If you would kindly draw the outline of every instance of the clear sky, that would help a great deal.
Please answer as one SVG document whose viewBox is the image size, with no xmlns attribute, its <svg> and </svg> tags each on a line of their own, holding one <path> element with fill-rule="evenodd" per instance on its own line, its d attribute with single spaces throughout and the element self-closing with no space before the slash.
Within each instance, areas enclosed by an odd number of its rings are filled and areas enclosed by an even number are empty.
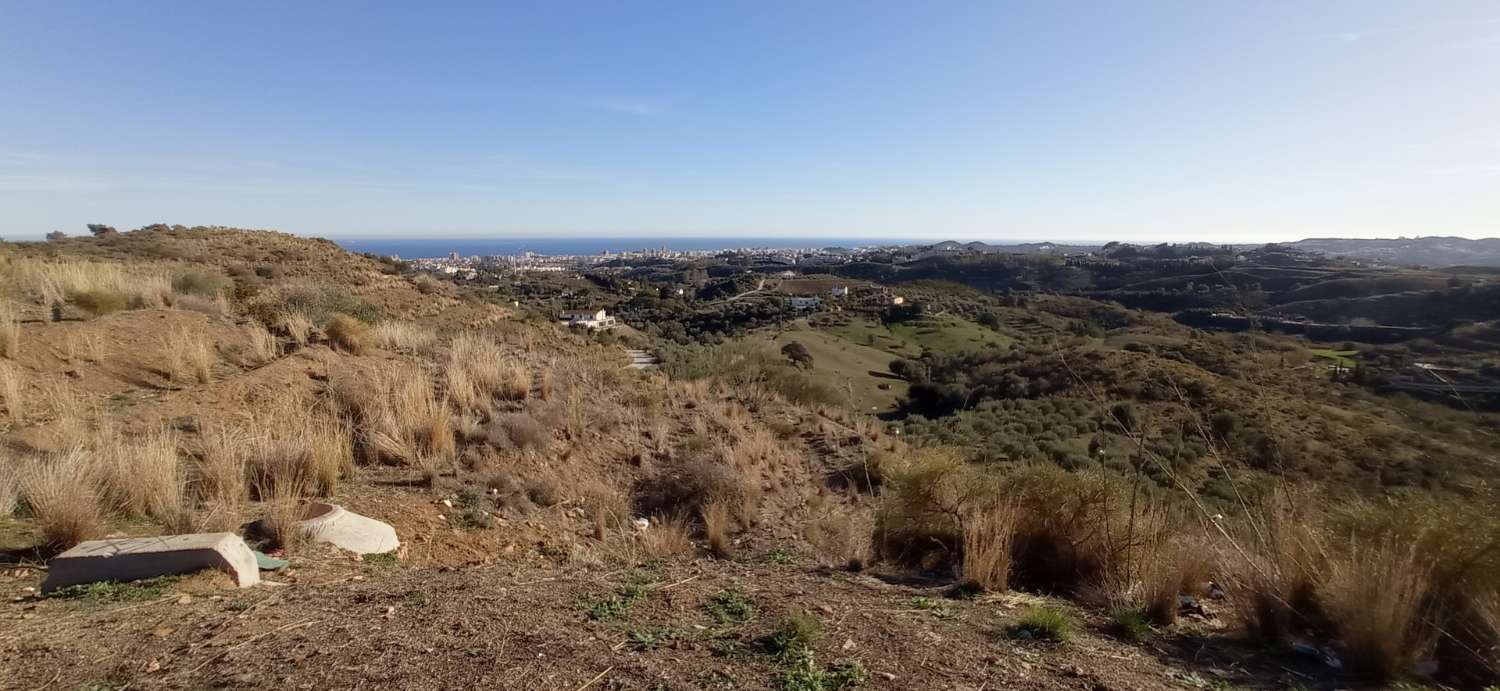
<svg viewBox="0 0 1500 691">
<path fill-rule="evenodd" d="M 143 2 L 0 0 L 0 236 L 15 239 L 99 221 L 127 229 L 154 222 L 270 228 L 322 236 L 605 235 L 837 236 L 980 239 L 1263 241 L 1311 236 L 1500 235 L 1500 4 L 1493 0 L 1076 2 L 807 1 L 393 2 Z"/>
</svg>

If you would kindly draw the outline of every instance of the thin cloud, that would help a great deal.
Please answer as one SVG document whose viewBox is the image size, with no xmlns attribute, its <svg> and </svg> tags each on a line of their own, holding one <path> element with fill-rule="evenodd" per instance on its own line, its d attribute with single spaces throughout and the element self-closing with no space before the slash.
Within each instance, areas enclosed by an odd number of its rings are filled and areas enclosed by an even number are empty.
<svg viewBox="0 0 1500 691">
<path fill-rule="evenodd" d="M 663 106 L 657 102 L 650 100 L 616 100 L 612 99 L 593 102 L 591 106 L 597 109 L 616 113 L 640 116 L 657 114 L 663 110 Z"/>
</svg>

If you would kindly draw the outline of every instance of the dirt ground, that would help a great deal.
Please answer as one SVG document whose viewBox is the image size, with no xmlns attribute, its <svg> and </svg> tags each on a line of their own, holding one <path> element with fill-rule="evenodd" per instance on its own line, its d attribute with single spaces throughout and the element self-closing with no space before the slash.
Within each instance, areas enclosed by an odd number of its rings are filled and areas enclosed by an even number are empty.
<svg viewBox="0 0 1500 691">
<path fill-rule="evenodd" d="M 1294 670 L 1279 678 L 1241 665 L 1254 658 L 1188 639 L 1163 639 L 1134 647 L 1108 637 L 1103 621 L 1070 607 L 1080 626 L 1072 639 L 1059 645 L 1006 638 L 1005 626 L 1040 599 L 1025 594 L 989 595 L 969 600 L 944 598 L 942 586 L 749 558 L 616 568 L 546 568 L 507 562 L 455 568 L 413 568 L 314 550 L 295 559 L 293 567 L 248 590 L 232 589 L 223 577 L 199 574 L 148 600 L 106 602 L 37 597 L 22 589 L 37 586 L 39 572 L 13 569 L 0 583 L 8 602 L 0 606 L 0 687 L 18 689 L 136 688 L 323 689 L 345 688 L 748 689 L 776 688 L 780 666 L 758 643 L 790 612 L 805 609 L 824 623 L 814 651 L 819 665 L 857 659 L 866 671 L 865 689 L 1113 689 L 1283 687 L 1299 678 Z M 744 623 L 718 623 L 704 607 L 715 595 L 731 587 L 743 593 L 753 609 Z M 588 604 L 617 592 L 627 583 L 647 584 L 641 597 L 614 620 L 591 620 Z"/>
</svg>

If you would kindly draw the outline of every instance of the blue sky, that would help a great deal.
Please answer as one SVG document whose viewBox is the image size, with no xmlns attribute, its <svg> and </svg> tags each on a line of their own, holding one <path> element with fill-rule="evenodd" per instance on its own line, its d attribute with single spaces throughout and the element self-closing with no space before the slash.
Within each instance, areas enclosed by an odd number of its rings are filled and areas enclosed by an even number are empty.
<svg viewBox="0 0 1500 691">
<path fill-rule="evenodd" d="M 397 3 L 45 2 L 0 0 L 0 236 L 16 239 L 101 221 L 125 228 L 157 222 L 258 227 L 322 236 L 609 235 L 716 235 L 1250 242 L 1311 236 L 1500 235 L 1500 5 L 1490 0 L 1303 2 L 713 2 Z"/>
</svg>

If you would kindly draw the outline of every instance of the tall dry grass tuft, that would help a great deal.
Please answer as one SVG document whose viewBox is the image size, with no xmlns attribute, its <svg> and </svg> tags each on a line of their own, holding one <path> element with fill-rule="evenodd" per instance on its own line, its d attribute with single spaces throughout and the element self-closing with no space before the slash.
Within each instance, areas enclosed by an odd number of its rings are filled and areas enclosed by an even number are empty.
<svg viewBox="0 0 1500 691">
<path fill-rule="evenodd" d="M 704 534 L 712 554 L 719 558 L 728 558 L 730 554 L 731 512 L 729 506 L 722 501 L 714 501 L 703 508 L 703 516 Z"/>
<path fill-rule="evenodd" d="M 260 366 L 272 361 L 281 356 L 280 344 L 277 338 L 269 329 L 257 322 L 251 322 L 245 329 L 244 339 L 241 345 L 241 351 L 246 364 L 253 366 Z"/>
<path fill-rule="evenodd" d="M 447 369 L 447 395 L 464 411 L 486 411 L 494 398 L 508 400 L 524 400 L 530 391 L 530 374 L 524 365 L 507 356 L 492 339 L 476 334 L 468 333 L 455 338 L 451 347 Z"/>
<path fill-rule="evenodd" d="M 276 316 L 274 325 L 276 329 L 285 335 L 299 346 L 306 346 L 309 342 L 314 326 L 310 319 L 305 315 L 299 312 L 285 312 Z"/>
<path fill-rule="evenodd" d="M 1319 575 L 1326 572 L 1328 558 L 1314 518 L 1291 511 L 1289 502 L 1278 499 L 1270 504 L 1254 530 L 1245 530 L 1237 537 L 1238 543 L 1246 546 L 1246 551 L 1228 556 L 1224 574 L 1232 595 L 1231 602 L 1240 625 L 1252 636 L 1271 644 L 1288 644 L 1293 637 L 1309 630 L 1326 630 L 1318 596 Z"/>
<path fill-rule="evenodd" d="M 155 429 L 137 437 L 123 437 L 106 428 L 100 431 L 93 441 L 92 452 L 97 460 L 95 469 L 105 496 L 111 507 L 129 516 L 151 518 L 173 526 L 181 525 L 186 513 L 185 478 L 178 455 L 179 436 L 170 429 Z"/>
<path fill-rule="evenodd" d="M 963 547 L 961 574 L 963 581 L 990 592 L 1006 592 L 1009 588 L 1013 541 L 1020 516 L 1019 507 L 1007 500 L 972 510 L 964 520 L 962 533 Z"/>
<path fill-rule="evenodd" d="M 212 379 L 212 369 L 217 359 L 213 344 L 204 335 L 191 333 L 185 329 L 175 329 L 163 337 L 163 351 L 167 359 L 166 372 L 173 381 L 207 383 Z"/>
<path fill-rule="evenodd" d="M 18 421 L 22 419 L 26 408 L 22 392 L 21 374 L 18 368 L 9 362 L 0 362 L 0 406 L 3 406 L 5 419 L 12 421 Z"/>
<path fill-rule="evenodd" d="M 21 495 L 30 515 L 40 534 L 42 543 L 50 549 L 61 551 L 100 534 L 104 525 L 92 459 L 86 448 L 78 446 L 49 458 L 33 459 L 23 468 L 20 480 Z"/>
<path fill-rule="evenodd" d="M 659 517 L 651 521 L 651 526 L 639 534 L 639 541 L 642 549 L 646 556 L 652 558 L 671 558 L 690 553 L 693 549 L 691 538 L 691 526 L 689 521 L 680 514 L 667 517 Z"/>
<path fill-rule="evenodd" d="M 0 518 L 7 518 L 13 515 L 20 506 L 22 470 L 22 459 L 13 457 L 4 451 L 0 451 Z"/>
<path fill-rule="evenodd" d="M 247 462 L 251 445 L 248 433 L 222 424 L 204 429 L 200 448 L 193 466 L 193 485 L 197 507 L 199 528 L 205 530 L 227 530 L 237 528 L 242 522 L 244 505 L 248 495 Z"/>
<path fill-rule="evenodd" d="M 426 467 L 452 462 L 455 453 L 454 416 L 447 402 L 437 397 L 426 373 L 419 366 L 399 365 L 381 371 L 366 380 L 350 374 L 335 382 L 334 392 L 355 430 L 355 445 L 364 462 Z"/>
<path fill-rule="evenodd" d="M 1432 651 L 1435 633 L 1428 624 L 1427 600 L 1431 570 L 1414 544 L 1363 544 L 1355 542 L 1330 561 L 1320 583 L 1320 602 L 1342 646 L 1341 656 L 1346 670 L 1359 677 L 1382 682 L 1389 681 L 1410 670 Z"/>
<path fill-rule="evenodd" d="M 432 330 L 409 322 L 392 320 L 387 320 L 376 323 L 371 332 L 372 340 L 378 347 L 395 352 L 410 354 L 420 354 L 430 352 L 436 344 L 437 336 Z"/>
<path fill-rule="evenodd" d="M 16 358 L 19 352 L 20 342 L 20 335 L 19 324 L 15 309 L 9 301 L 0 301 L 0 357 L 12 359 Z"/>
</svg>

